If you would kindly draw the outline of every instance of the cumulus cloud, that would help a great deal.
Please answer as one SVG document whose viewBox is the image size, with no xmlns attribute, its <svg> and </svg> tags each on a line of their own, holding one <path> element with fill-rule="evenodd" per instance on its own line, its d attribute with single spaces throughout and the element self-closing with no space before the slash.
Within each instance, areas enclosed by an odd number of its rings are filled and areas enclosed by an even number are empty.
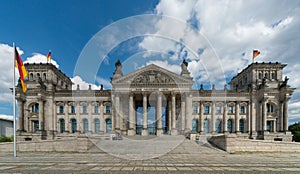
<svg viewBox="0 0 300 174">
<path fill-rule="evenodd" d="M 94 85 L 96 84 L 89 83 L 85 81 L 79 76 L 73 76 L 75 77 L 71 78 L 72 83 L 73 81 L 72 89 L 75 90 L 77 89 L 77 85 L 79 85 L 80 89 L 81 90 L 85 90 L 89 89 L 90 84 L 91 85 L 91 89 L 94 90 L 98 89 L 99 91 L 100 87 L 101 86 Z"/>
<path fill-rule="evenodd" d="M 24 63 L 47 63 L 47 60 L 46 55 L 43 55 L 39 53 L 33 53 L 33 56 L 32 57 L 28 57 Z M 57 67 L 58 69 L 59 67 L 59 66 L 57 62 L 55 60 L 51 59 L 49 63 L 50 63 Z"/>
<path fill-rule="evenodd" d="M 175 64 L 169 64 L 169 62 L 167 61 L 154 60 L 147 62 L 146 65 L 154 64 L 170 71 L 175 73 L 180 74 L 181 70 L 181 67 L 179 65 Z"/>
<path fill-rule="evenodd" d="M 6 44 L 0 44 L 0 56 L 1 60 L 0 67 L 0 75 L 1 73 L 0 80 L 0 102 L 12 103 L 12 93 L 10 89 L 8 88 L 12 88 L 13 84 L 13 69 L 14 71 L 13 65 L 14 55 L 14 51 L 13 47 Z M 17 49 L 20 55 L 24 54 L 23 53 L 23 51 L 18 48 Z M 18 73 L 16 69 L 16 78 L 18 78 Z"/>
</svg>

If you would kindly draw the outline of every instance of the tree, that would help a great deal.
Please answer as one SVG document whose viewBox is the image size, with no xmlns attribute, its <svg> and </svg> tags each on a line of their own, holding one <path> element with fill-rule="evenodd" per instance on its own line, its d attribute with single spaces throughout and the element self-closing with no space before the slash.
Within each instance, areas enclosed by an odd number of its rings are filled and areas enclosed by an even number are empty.
<svg viewBox="0 0 300 174">
<path fill-rule="evenodd" d="M 293 135 L 293 141 L 300 142 L 300 123 L 294 123 L 294 124 L 289 126 L 289 131 L 291 131 Z"/>
</svg>

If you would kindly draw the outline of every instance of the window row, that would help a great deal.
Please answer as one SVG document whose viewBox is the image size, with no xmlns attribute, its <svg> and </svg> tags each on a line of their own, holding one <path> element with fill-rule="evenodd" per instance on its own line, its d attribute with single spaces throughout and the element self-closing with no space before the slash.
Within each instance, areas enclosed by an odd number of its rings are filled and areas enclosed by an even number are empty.
<svg viewBox="0 0 300 174">
<path fill-rule="evenodd" d="M 215 114 L 221 114 L 223 113 L 222 106 L 216 106 L 215 109 Z M 209 114 L 213 111 L 211 111 L 211 107 L 206 105 L 205 107 L 204 105 L 204 114 Z M 233 114 L 235 113 L 234 108 L 234 106 L 228 106 L 227 109 L 227 113 L 229 114 Z M 240 106 L 240 114 L 246 114 L 246 106 Z M 198 114 L 199 112 L 198 106 L 193 106 L 193 114 Z"/>
<path fill-rule="evenodd" d="M 210 121 L 207 119 L 206 118 L 203 122 L 203 132 L 205 133 L 209 133 L 211 128 L 210 127 Z M 232 119 L 228 119 L 227 122 L 227 130 L 229 133 L 233 133 L 234 131 L 234 120 Z M 222 131 L 222 121 L 221 119 L 217 119 L 215 123 L 215 132 L 217 133 L 221 133 Z M 245 132 L 245 119 L 240 119 L 239 122 L 239 131 L 243 133 Z M 198 132 L 198 121 L 197 119 L 193 119 L 192 122 L 192 131 L 197 132 Z"/>
<path fill-rule="evenodd" d="M 261 70 L 258 74 L 258 78 L 261 79 L 265 78 L 268 79 L 277 79 L 277 76 L 276 71 L 267 72 L 263 72 Z"/>
<path fill-rule="evenodd" d="M 88 133 L 89 131 L 89 123 L 88 119 L 83 119 L 82 124 L 82 133 Z M 77 120 L 75 119 L 71 119 L 71 128 L 70 132 L 73 133 L 78 132 L 79 128 L 78 130 Z M 64 119 L 60 119 L 59 122 L 59 132 L 61 133 L 66 132 L 66 123 Z M 112 123 L 111 119 L 106 119 L 105 121 L 106 127 L 105 129 L 106 133 L 111 132 L 112 128 Z M 94 133 L 99 133 L 100 131 L 100 121 L 99 119 L 95 119 L 94 122 Z"/>
<path fill-rule="evenodd" d="M 65 112 L 65 107 L 62 105 L 60 105 L 57 112 L 60 114 L 64 114 Z M 74 114 L 76 113 L 76 107 L 72 105 L 73 106 L 69 106 L 69 113 Z M 86 114 L 88 113 L 88 109 L 87 106 L 81 106 L 81 113 Z M 111 108 L 108 104 L 106 107 L 105 105 L 105 109 L 104 113 L 107 114 L 111 113 Z M 99 108 L 101 107 L 97 106 L 94 106 L 93 111 L 94 114 L 98 114 L 99 112 Z"/>
</svg>

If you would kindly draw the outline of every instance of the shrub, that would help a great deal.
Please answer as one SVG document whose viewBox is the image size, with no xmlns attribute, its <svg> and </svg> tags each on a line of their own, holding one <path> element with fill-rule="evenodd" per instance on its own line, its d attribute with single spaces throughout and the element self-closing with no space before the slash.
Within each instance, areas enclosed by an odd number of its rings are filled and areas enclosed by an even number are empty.
<svg viewBox="0 0 300 174">
<path fill-rule="evenodd" d="M 13 142 L 13 136 L 11 137 L 2 136 L 1 138 L 0 136 L 0 142 Z"/>
</svg>

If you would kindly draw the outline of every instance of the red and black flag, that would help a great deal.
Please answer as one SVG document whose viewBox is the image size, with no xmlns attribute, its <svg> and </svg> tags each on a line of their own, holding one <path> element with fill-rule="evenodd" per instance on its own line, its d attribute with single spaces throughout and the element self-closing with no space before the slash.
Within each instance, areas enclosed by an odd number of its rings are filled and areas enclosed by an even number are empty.
<svg viewBox="0 0 300 174">
<path fill-rule="evenodd" d="M 46 57 L 47 58 L 47 62 L 49 62 L 51 58 L 51 52 L 50 50 Z"/>
<path fill-rule="evenodd" d="M 258 50 L 253 50 L 253 59 L 257 57 L 260 53 L 260 51 Z"/>
<path fill-rule="evenodd" d="M 22 85 L 22 89 L 24 93 L 27 91 L 26 84 L 25 86 L 24 80 L 28 75 L 24 65 L 23 66 L 23 62 L 15 46 L 15 53 L 14 57 L 15 61 L 15 67 L 18 68 L 19 73 L 20 77 L 21 85 Z"/>
</svg>

